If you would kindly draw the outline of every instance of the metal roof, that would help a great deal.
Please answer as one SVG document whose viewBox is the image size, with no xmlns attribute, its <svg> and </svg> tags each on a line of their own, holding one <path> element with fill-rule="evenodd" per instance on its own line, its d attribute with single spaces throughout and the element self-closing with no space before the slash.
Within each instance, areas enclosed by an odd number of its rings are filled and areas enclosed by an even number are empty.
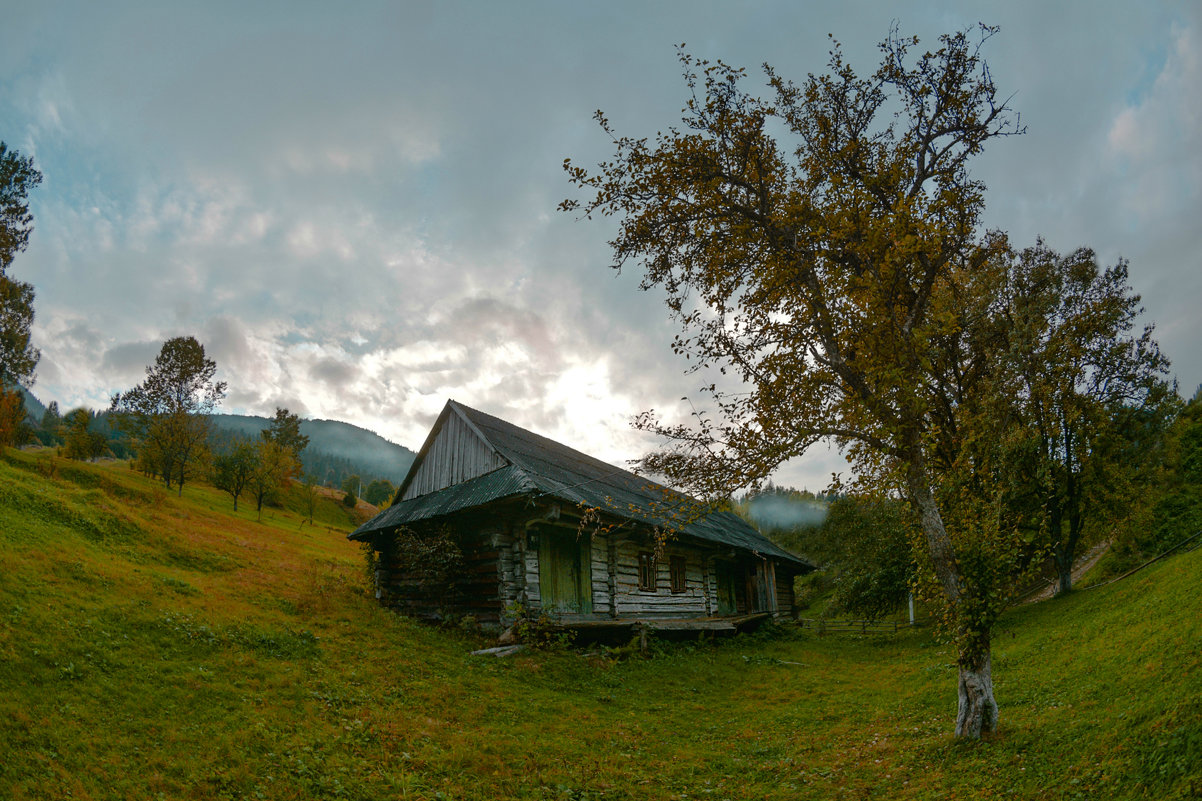
<svg viewBox="0 0 1202 801">
<path fill-rule="evenodd" d="M 782 559 L 810 568 L 809 563 L 774 544 L 737 515 L 727 511 L 706 513 L 703 503 L 646 478 L 616 467 L 493 416 L 449 400 L 434 429 L 447 414 L 460 414 L 509 465 L 450 487 L 395 503 L 349 535 L 352 540 L 366 539 L 370 534 L 508 498 L 524 495 L 533 499 L 545 497 L 598 509 L 610 515 L 665 528 L 695 538 Z M 416 471 L 430 444 L 429 439 L 410 469 Z"/>
</svg>

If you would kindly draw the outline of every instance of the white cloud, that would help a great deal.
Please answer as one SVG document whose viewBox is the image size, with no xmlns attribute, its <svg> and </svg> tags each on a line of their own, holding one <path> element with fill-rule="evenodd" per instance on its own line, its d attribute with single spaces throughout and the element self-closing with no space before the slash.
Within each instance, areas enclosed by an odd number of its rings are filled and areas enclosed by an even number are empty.
<svg viewBox="0 0 1202 801">
<path fill-rule="evenodd" d="M 659 294 L 637 292 L 637 268 L 616 279 L 607 269 L 614 220 L 576 223 L 553 209 L 570 191 L 559 166 L 566 155 L 585 166 L 610 156 L 612 144 L 591 121 L 592 109 L 603 107 L 623 135 L 645 136 L 674 123 L 683 98 L 673 44 L 688 40 L 698 55 L 747 66 L 753 84 L 765 59 L 794 79 L 824 68 L 829 30 L 847 44 L 849 57 L 868 65 L 897 10 L 894 4 L 868 2 L 856 12 L 771 2 L 738 9 L 704 0 L 698 3 L 606 7 L 456 3 L 334 6 L 297 2 L 285 17 L 258 6 L 217 12 L 205 5 L 130 7 L 79 4 L 55 14 L 36 5 L 0 33 L 0 135 L 36 157 L 47 179 L 34 198 L 38 230 L 15 270 L 38 289 L 35 335 L 44 355 L 38 391 L 64 402 L 100 402 L 141 378 L 143 368 L 116 358 L 178 334 L 195 334 L 210 348 L 231 388 L 227 409 L 270 414 L 276 405 L 358 423 L 415 448 L 449 396 L 620 463 L 655 444 L 628 427 L 629 416 L 650 406 L 685 418 L 678 399 L 703 382 L 670 353 L 671 329 Z M 1187 383 L 1202 380 L 1198 319 L 1199 270 L 1199 23 L 1193 6 L 1168 0 L 1140 5 L 1014 3 L 988 12 L 1004 29 L 987 47 L 995 74 L 1031 123 L 1031 134 L 992 148 L 982 163 L 999 223 L 1028 241 L 1041 232 L 1058 248 L 1094 244 L 1106 260 L 1129 255 L 1136 283 Z M 925 37 L 975 20 L 985 8 L 939 3 L 904 7 L 899 20 Z M 785 469 L 789 483 L 822 486 L 838 457 L 822 453 Z"/>
<path fill-rule="evenodd" d="M 1146 94 L 1117 114 L 1109 130 L 1108 143 L 1113 156 L 1121 162 L 1130 191 L 1116 200 L 1143 225 L 1155 224 L 1158 218 L 1174 209 L 1196 208 L 1202 185 L 1202 29 L 1174 25 L 1164 66 Z"/>
</svg>

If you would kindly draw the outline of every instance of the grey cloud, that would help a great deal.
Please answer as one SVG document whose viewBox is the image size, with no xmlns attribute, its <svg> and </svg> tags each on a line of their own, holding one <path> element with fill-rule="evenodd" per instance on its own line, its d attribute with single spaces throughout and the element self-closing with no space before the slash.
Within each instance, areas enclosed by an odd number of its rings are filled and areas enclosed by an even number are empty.
<svg viewBox="0 0 1202 801">
<path fill-rule="evenodd" d="M 213 359 L 219 368 L 247 370 L 255 366 L 255 355 L 247 339 L 245 329 L 239 321 L 225 316 L 208 319 L 204 329 L 204 336 L 202 343 L 209 358 Z"/>
<path fill-rule="evenodd" d="M 346 386 L 359 377 L 360 370 L 354 365 L 329 357 L 322 357 L 309 366 L 308 372 L 311 377 L 329 384 L 337 386 Z"/>
<path fill-rule="evenodd" d="M 229 413 L 238 413 L 231 410 L 251 410 L 262 406 L 262 396 L 252 387 L 230 387 L 222 404 L 222 411 Z"/>
<path fill-rule="evenodd" d="M 148 366 L 152 365 L 162 348 L 163 341 L 144 341 L 126 343 L 110 347 L 104 352 L 100 366 L 105 373 L 112 376 L 135 376 L 135 383 L 145 377 L 145 371 Z"/>
<path fill-rule="evenodd" d="M 985 50 L 995 77 L 1029 124 L 1029 134 L 992 145 L 974 168 L 990 187 L 987 223 L 1010 230 L 1020 246 L 1042 233 L 1055 248 L 1093 245 L 1106 262 L 1124 254 L 1184 384 L 1202 382 L 1199 318 L 1188 304 L 1198 292 L 1197 188 L 1151 220 L 1135 222 L 1127 207 L 1136 186 L 1124 169 L 1161 175 L 1200 152 L 1159 137 L 1146 163 L 1122 165 L 1105 149 L 1115 116 L 1132 106 L 1150 134 L 1191 106 L 1156 95 L 1156 79 L 1169 59 L 1173 31 L 1200 29 L 1201 6 L 1188 2 L 967 3 L 861 3 L 853 16 L 841 8 L 771 2 L 740 7 L 702 0 L 685 3 L 536 4 L 416 3 L 334 6 L 296 2 L 285 15 L 263 7 L 163 6 L 75 4 L 52 12 L 36 5 L 0 30 L 0 118 L 10 121 L 6 141 L 27 143 L 47 177 L 34 198 L 37 231 L 16 269 L 37 288 L 44 382 L 88 398 L 139 380 L 162 340 L 179 330 L 201 336 L 232 386 L 226 404 L 268 413 L 284 398 L 322 416 L 401 427 L 419 440 L 447 393 L 552 434 L 579 426 L 579 399 L 552 397 L 559 376 L 574 365 L 607 366 L 614 403 L 678 413 L 679 399 L 705 381 L 669 351 L 674 332 L 659 293 L 637 291 L 637 264 L 617 278 L 608 269 L 615 220 L 576 221 L 554 208 L 571 191 L 560 169 L 565 156 L 586 167 L 612 155 L 612 143 L 590 118 L 601 107 L 622 135 L 649 136 L 678 122 L 685 95 L 673 45 L 748 68 L 748 86 L 763 84 L 757 65 L 766 60 L 795 81 L 825 68 L 828 30 L 841 40 L 852 63 L 869 70 L 892 18 L 933 45 L 938 33 L 982 20 L 1003 26 Z M 363 365 L 393 349 L 407 350 L 412 366 L 370 378 Z M 791 484 L 823 485 L 832 460 L 817 453 L 810 468 L 790 466 Z M 620 425 L 596 436 L 637 446 L 645 441 Z M 57 336 L 83 318 L 88 328 Z"/>
</svg>

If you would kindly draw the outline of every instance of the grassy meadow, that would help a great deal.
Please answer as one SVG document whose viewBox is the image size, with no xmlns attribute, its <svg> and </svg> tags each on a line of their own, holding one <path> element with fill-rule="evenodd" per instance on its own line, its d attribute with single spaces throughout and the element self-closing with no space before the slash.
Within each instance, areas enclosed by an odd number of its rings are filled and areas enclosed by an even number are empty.
<svg viewBox="0 0 1202 801">
<path fill-rule="evenodd" d="M 88 465 L 11 449 L 0 457 L 0 798 L 11 799 L 602 799 L 909 799 L 949 798 L 1100 799 L 1202 798 L 1202 550 L 1174 557 L 1115 584 L 1011 611 L 995 640 L 994 671 L 1002 731 L 984 743 L 953 741 L 956 673 L 952 653 L 921 630 L 885 637 L 822 637 L 790 627 L 720 642 L 658 646 L 649 658 L 617 652 L 533 651 L 505 659 L 468 655 L 489 641 L 469 631 L 433 629 L 382 611 L 370 596 L 359 549 L 344 538 L 355 523 L 334 501 L 324 500 L 315 526 L 288 509 L 232 512 L 230 497 L 202 484 L 188 485 L 180 498 L 122 464 Z"/>
</svg>

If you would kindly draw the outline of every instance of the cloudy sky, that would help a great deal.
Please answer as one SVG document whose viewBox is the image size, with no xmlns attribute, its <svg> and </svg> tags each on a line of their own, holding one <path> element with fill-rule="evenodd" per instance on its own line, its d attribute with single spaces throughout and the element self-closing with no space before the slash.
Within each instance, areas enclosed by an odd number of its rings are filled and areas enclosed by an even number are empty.
<svg viewBox="0 0 1202 801">
<path fill-rule="evenodd" d="M 891 22 L 927 41 L 980 20 L 1002 28 L 985 50 L 996 81 L 1028 126 L 1028 135 L 995 142 L 974 169 L 990 188 L 988 222 L 1025 246 L 1041 235 L 1055 249 L 1093 246 L 1106 264 L 1123 257 L 1185 394 L 1202 382 L 1202 8 L 1196 1 L 973 4 L 966 2 L 607 2 L 6 3 L 0 33 L 0 139 L 34 159 L 46 178 L 32 198 L 37 230 L 11 271 L 37 289 L 35 338 L 43 353 L 34 392 L 45 401 L 106 408 L 110 394 L 140 382 L 165 338 L 189 334 L 200 339 L 230 385 L 225 411 L 270 415 L 275 406 L 364 426 L 415 450 L 448 396 L 620 464 L 654 444 L 629 429 L 629 416 L 648 407 L 681 417 L 698 380 L 674 360 L 661 296 L 637 291 L 638 275 L 608 270 L 612 221 L 579 222 L 555 208 L 571 192 L 560 166 L 565 157 L 590 165 L 611 154 L 591 112 L 602 108 L 620 134 L 647 136 L 676 122 L 685 99 L 675 47 L 749 68 L 754 82 L 764 61 L 796 80 L 825 68 L 832 33 L 861 72 L 870 72 Z M 821 489 L 842 460 L 820 449 L 781 470 L 781 481 Z"/>
</svg>

